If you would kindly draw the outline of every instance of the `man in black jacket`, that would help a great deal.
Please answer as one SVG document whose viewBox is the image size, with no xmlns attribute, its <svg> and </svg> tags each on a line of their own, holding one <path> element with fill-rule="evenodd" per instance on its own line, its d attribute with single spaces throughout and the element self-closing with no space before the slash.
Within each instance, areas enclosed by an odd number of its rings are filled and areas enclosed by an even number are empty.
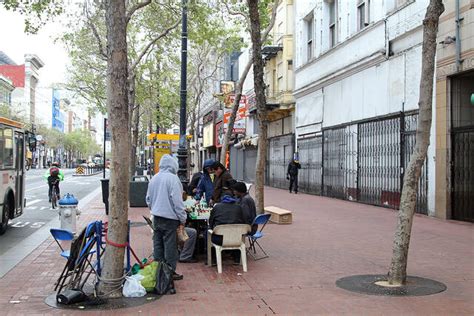
<svg viewBox="0 0 474 316">
<path fill-rule="evenodd" d="M 252 225 L 253 222 L 256 216 L 256 207 L 254 199 L 248 193 L 246 184 L 243 182 L 236 182 L 232 187 L 234 194 L 238 199 L 238 204 L 242 207 L 243 217 L 246 224 Z M 252 227 L 251 234 L 254 234 L 258 227 L 258 225 L 253 225 L 257 227 Z"/>
<path fill-rule="evenodd" d="M 226 194 L 224 195 L 219 203 L 215 204 L 211 212 L 209 220 L 209 227 L 212 229 L 219 225 L 232 224 L 245 224 L 244 218 L 243 216 L 242 207 L 238 204 L 236 199 L 231 196 Z M 223 241 L 223 236 L 221 235 L 211 234 L 211 242 L 217 245 L 222 245 Z M 233 256 L 235 264 L 240 262 L 240 251 L 236 250 L 238 251 L 233 251 Z"/>
<path fill-rule="evenodd" d="M 298 173 L 301 168 L 300 162 L 294 159 L 289 163 L 287 171 L 287 177 L 290 181 L 289 191 L 291 194 L 294 189 L 295 194 L 299 193 L 298 192 Z"/>
</svg>

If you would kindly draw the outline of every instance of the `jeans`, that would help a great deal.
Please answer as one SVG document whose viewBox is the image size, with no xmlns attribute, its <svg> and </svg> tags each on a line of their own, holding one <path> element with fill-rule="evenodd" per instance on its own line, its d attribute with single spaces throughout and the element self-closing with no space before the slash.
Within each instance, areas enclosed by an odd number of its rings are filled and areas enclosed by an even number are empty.
<svg viewBox="0 0 474 316">
<path fill-rule="evenodd" d="M 196 229 L 189 227 L 185 227 L 185 230 L 189 237 L 189 238 L 184 244 L 181 250 L 179 258 L 181 260 L 189 260 L 193 258 L 197 236 L 197 232 Z"/>
<path fill-rule="evenodd" d="M 153 224 L 154 228 L 153 239 L 153 256 L 156 261 L 163 261 L 170 265 L 173 270 L 176 270 L 176 266 L 178 258 L 177 243 L 176 231 L 179 225 L 179 221 L 156 216 L 153 216 Z"/>
</svg>

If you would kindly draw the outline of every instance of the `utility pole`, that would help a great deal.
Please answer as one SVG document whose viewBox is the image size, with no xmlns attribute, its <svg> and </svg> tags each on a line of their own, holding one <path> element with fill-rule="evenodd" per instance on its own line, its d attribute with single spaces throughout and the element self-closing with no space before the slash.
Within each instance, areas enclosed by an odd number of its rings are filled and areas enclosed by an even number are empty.
<svg viewBox="0 0 474 316">
<path fill-rule="evenodd" d="M 178 176 L 183 184 L 188 184 L 187 163 L 187 150 L 186 127 L 187 123 L 186 112 L 187 84 L 187 35 L 188 37 L 187 28 L 187 0 L 182 0 L 182 35 L 181 64 L 181 73 L 180 96 L 180 133 L 178 153 L 178 161 L 179 165 Z"/>
</svg>

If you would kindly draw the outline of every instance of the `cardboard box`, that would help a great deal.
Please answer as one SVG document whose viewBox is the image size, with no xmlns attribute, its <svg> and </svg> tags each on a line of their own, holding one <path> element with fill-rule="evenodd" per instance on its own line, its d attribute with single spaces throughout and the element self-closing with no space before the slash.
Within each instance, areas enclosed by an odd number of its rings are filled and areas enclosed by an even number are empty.
<svg viewBox="0 0 474 316">
<path fill-rule="evenodd" d="M 271 216 L 270 221 L 277 224 L 291 224 L 292 222 L 292 212 L 288 210 L 280 208 L 273 206 L 267 206 L 269 207 L 265 207 L 265 213 L 271 214 Z"/>
</svg>

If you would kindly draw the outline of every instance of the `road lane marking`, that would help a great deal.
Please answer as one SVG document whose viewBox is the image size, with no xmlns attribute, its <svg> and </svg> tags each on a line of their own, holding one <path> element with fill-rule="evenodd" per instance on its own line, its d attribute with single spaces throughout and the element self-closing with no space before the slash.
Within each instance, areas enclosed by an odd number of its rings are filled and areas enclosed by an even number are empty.
<svg viewBox="0 0 474 316">
<path fill-rule="evenodd" d="M 48 187 L 47 183 L 46 185 L 41 185 L 37 187 L 25 190 L 25 192 L 33 191 L 34 190 L 45 187 Z"/>
<path fill-rule="evenodd" d="M 27 208 L 34 204 L 38 203 L 39 202 L 43 200 L 39 199 L 38 199 L 36 200 L 31 201 L 27 203 L 26 202 L 26 206 Z"/>
</svg>

